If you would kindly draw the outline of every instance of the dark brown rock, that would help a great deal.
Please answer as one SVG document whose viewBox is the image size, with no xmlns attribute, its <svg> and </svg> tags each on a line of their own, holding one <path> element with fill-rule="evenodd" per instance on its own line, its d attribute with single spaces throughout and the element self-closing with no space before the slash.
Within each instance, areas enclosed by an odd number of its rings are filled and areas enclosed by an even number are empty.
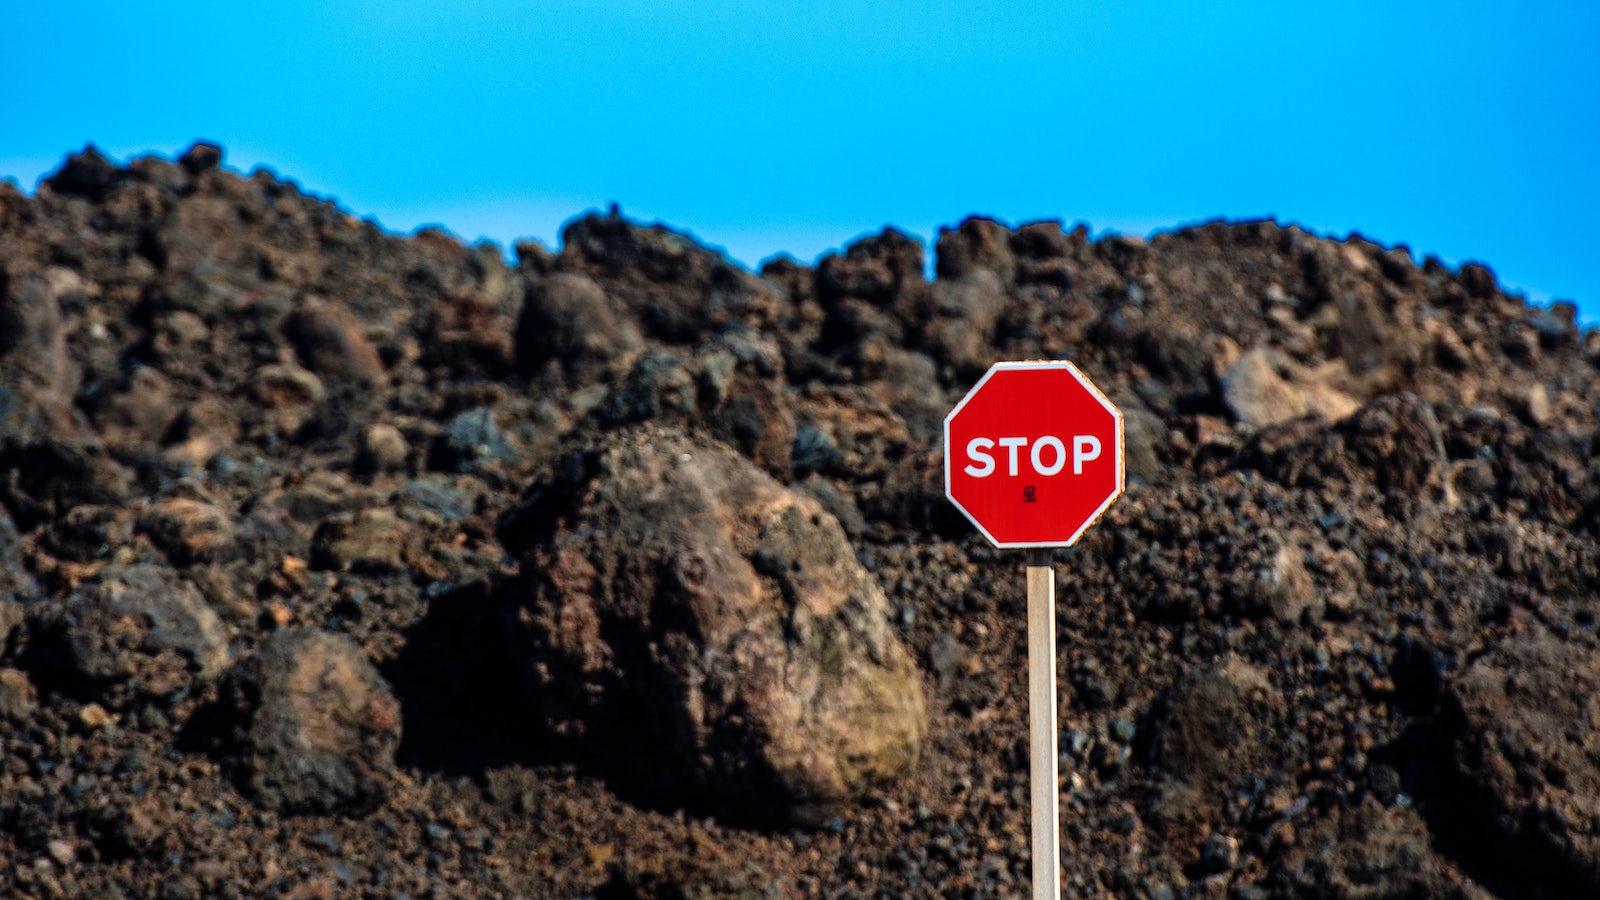
<svg viewBox="0 0 1600 900">
<path fill-rule="evenodd" d="M 184 151 L 179 158 L 180 165 L 192 174 L 197 174 L 220 167 L 224 153 L 223 148 L 219 144 L 203 141 L 197 141 Z"/>
<path fill-rule="evenodd" d="M 973 216 L 964 220 L 954 229 L 940 228 L 936 246 L 936 270 L 941 279 L 959 280 L 978 270 L 990 271 L 1002 284 L 1009 283 L 1014 276 L 1016 261 L 1011 246 L 1012 235 L 1003 225 L 991 219 Z"/>
<path fill-rule="evenodd" d="M 1379 398 L 1366 405 L 1343 426 L 1351 456 L 1368 468 L 1374 481 L 1385 489 L 1414 493 L 1437 483 L 1440 477 L 1438 472 L 1445 455 L 1440 425 L 1430 406 L 1415 395 L 1397 394 Z"/>
<path fill-rule="evenodd" d="M 308 299 L 285 320 L 284 328 L 300 359 L 306 367 L 326 379 L 345 381 L 361 386 L 370 386 L 385 377 L 385 369 L 376 349 L 364 332 L 361 322 L 342 304 L 318 299 Z"/>
<path fill-rule="evenodd" d="M 1386 807 L 1369 797 L 1354 808 L 1342 810 L 1326 819 L 1317 821 L 1296 837 L 1285 868 L 1298 874 L 1293 881 L 1295 896 L 1338 898 L 1423 897 L 1459 897 L 1465 900 L 1487 900 L 1489 894 L 1446 868 L 1430 848 L 1430 834 L 1423 818 L 1413 808 Z"/>
<path fill-rule="evenodd" d="M 819 261 L 816 276 L 819 293 L 829 303 L 846 298 L 856 298 L 878 307 L 887 306 L 906 288 L 924 283 L 924 249 L 920 241 L 897 229 L 889 228 L 877 235 L 861 239 L 849 245 L 842 254 L 828 254 Z"/>
<path fill-rule="evenodd" d="M 132 511 L 116 507 L 86 504 L 72 507 L 62 516 L 44 526 L 38 537 L 40 544 L 56 557 L 79 563 L 89 563 L 110 557 L 118 547 L 126 546 L 132 539 L 135 523 Z"/>
<path fill-rule="evenodd" d="M 965 378 L 976 378 L 994 361 L 992 349 L 996 325 L 1008 303 L 1002 275 L 987 268 L 979 268 L 954 281 L 943 280 L 932 286 L 931 319 L 924 327 L 923 341 L 933 359 L 953 368 Z"/>
<path fill-rule="evenodd" d="M 617 728 L 662 748 L 653 770 L 670 773 L 678 791 L 741 819 L 819 822 L 870 787 L 902 777 L 916 764 L 926 723 L 917 671 L 887 624 L 887 603 L 878 585 L 858 566 L 839 526 L 815 500 L 789 492 L 738 456 L 670 431 L 648 429 L 625 432 L 603 449 L 581 453 L 570 478 L 541 488 L 505 525 L 507 540 L 524 555 L 531 578 L 504 588 L 509 635 L 532 697 L 552 728 Z M 638 709 L 638 720 L 614 718 L 623 709 Z"/>
<path fill-rule="evenodd" d="M 1237 664 L 1232 667 L 1205 672 L 1184 680 L 1169 692 L 1155 713 L 1154 760 L 1184 781 L 1198 787 L 1220 777 L 1226 778 L 1250 765 L 1239 744 L 1259 722 L 1261 705 L 1279 700 L 1261 671 Z"/>
<path fill-rule="evenodd" d="M 79 153 L 68 158 L 62 167 L 45 180 L 44 185 L 57 194 L 81 197 L 90 200 L 103 200 L 116 184 L 124 178 L 124 173 L 91 143 Z"/>
<path fill-rule="evenodd" d="M 235 550 L 237 527 L 230 512 L 208 501 L 186 497 L 173 497 L 157 503 L 140 521 L 140 529 L 149 535 L 154 543 L 166 553 L 168 560 L 177 565 L 225 562 L 231 558 Z"/>
<path fill-rule="evenodd" d="M 1410 393 L 1380 396 L 1331 429 L 1322 417 L 1311 417 L 1279 424 L 1255 435 L 1240 456 L 1240 461 L 1256 467 L 1280 482 L 1295 486 L 1362 477 L 1395 494 L 1414 498 L 1442 489 L 1445 452 L 1440 423 L 1428 404 Z"/>
<path fill-rule="evenodd" d="M 642 347 L 643 339 L 637 325 L 613 299 L 588 276 L 563 272 L 534 282 L 529 286 L 517 328 L 516 353 L 519 365 L 524 372 L 535 372 L 551 360 L 562 363 L 569 373 L 582 377 L 594 377 L 627 365 Z"/>
<path fill-rule="evenodd" d="M 469 291 L 436 304 L 430 321 L 428 340 L 423 356 L 428 364 L 443 364 L 460 373 L 504 374 L 516 370 L 516 350 L 517 316 L 488 291 Z M 512 290 L 509 280 L 504 290 Z"/>
<path fill-rule="evenodd" d="M 1593 713 L 1594 697 L 1600 693 L 1600 655 L 1593 647 L 1571 643 L 1537 628 L 1507 638 L 1467 666 L 1448 686 L 1449 707 L 1461 729 L 1453 741 L 1453 765 L 1468 787 L 1469 813 L 1490 838 L 1486 843 L 1510 867 L 1530 878 L 1566 882 L 1581 893 L 1600 892 L 1600 828 L 1592 801 L 1600 792 L 1600 763 L 1592 751 L 1600 737 Z"/>
<path fill-rule="evenodd" d="M 94 581 L 80 588 L 58 605 L 36 607 L 31 640 L 24 659 L 36 678 L 118 710 L 141 700 L 173 698 L 196 684 L 212 683 L 222 674 L 231 658 L 227 633 L 219 618 L 192 584 L 164 566 L 140 565 L 106 567 Z"/>
<path fill-rule="evenodd" d="M 1136 395 L 1125 394 L 1115 397 L 1114 403 L 1122 414 L 1124 422 L 1124 435 L 1125 470 L 1128 478 L 1142 480 L 1153 485 L 1162 482 L 1166 475 L 1162 461 L 1162 453 L 1169 444 L 1169 430 L 1165 421 L 1151 411 Z"/>
<path fill-rule="evenodd" d="M 527 242 L 514 269 L 497 246 L 468 246 L 441 229 L 388 232 L 262 168 L 248 176 L 225 168 L 219 147 L 121 165 L 90 152 L 69 162 L 35 192 L 0 180 L 0 896 L 1008 896 L 1027 893 L 1027 655 L 1019 554 L 993 552 L 942 497 L 940 420 L 991 361 L 1064 356 L 1088 371 L 1126 413 L 1129 489 L 1072 551 L 1057 552 L 1063 894 L 1112 897 L 1455 897 L 1596 895 L 1589 656 L 1600 624 L 1600 334 L 1571 305 L 1531 308 L 1483 268 L 1270 222 L 1222 222 L 1092 240 L 1089 226 L 1010 227 L 980 217 L 937 236 L 939 278 L 927 280 L 925 247 L 892 229 L 807 264 L 780 257 L 755 276 L 688 234 L 617 214 L 579 217 L 557 253 Z M 250 726 L 270 718 L 212 716 L 218 646 L 184 578 L 225 617 L 228 648 L 251 657 L 273 633 L 316 626 L 345 633 L 397 685 L 408 731 L 403 774 L 367 762 L 360 725 L 323 730 L 368 682 L 337 673 L 274 733 L 357 734 L 332 751 L 269 736 L 252 757 Z M 898 676 L 892 653 L 844 655 L 835 680 L 829 648 L 870 648 L 880 618 L 908 657 L 927 662 L 921 756 L 909 778 L 849 776 L 855 742 L 904 747 L 905 729 L 858 727 L 863 697 Z M 884 596 L 830 613 L 787 596 L 827 597 L 851 558 Z M 753 465 L 832 510 L 849 542 L 825 541 Z M 1274 424 L 1282 409 L 1252 420 L 1242 375 L 1305 413 Z M 703 481 L 688 486 L 649 454 L 683 439 Z M 384 808 L 361 821 L 280 816 L 280 808 Z M 272 804 L 255 808 L 220 776 L 256 774 Z M 735 819 L 824 824 L 815 836 L 729 826 Z M 362 426 L 388 422 L 412 445 L 364 439 Z M 707 580 L 677 565 L 700 549 Z M 586 472 L 584 459 L 612 459 L 616 468 Z M 131 563 L 155 566 L 142 591 Z"/>
<path fill-rule="evenodd" d="M 382 804 L 394 781 L 394 755 L 400 741 L 400 706 L 362 649 L 344 636 L 317 630 L 293 630 L 276 632 L 230 676 L 226 694 L 230 713 L 239 718 L 232 737 L 231 761 L 241 788 L 263 807 L 289 813 L 362 815 Z"/>
<path fill-rule="evenodd" d="M 4 503 L 19 528 L 29 531 L 42 522 L 60 518 L 73 508 L 82 505 L 117 505 L 125 499 L 132 485 L 132 474 L 98 446 L 65 440 L 13 441 L 0 438 L 0 502 Z"/>
<path fill-rule="evenodd" d="M 677 345 L 692 345 L 705 340 L 722 328 L 738 323 L 755 326 L 772 326 L 782 306 L 782 299 L 772 285 L 742 269 L 690 237 L 661 225 L 642 225 L 624 217 L 614 208 L 609 215 L 587 215 L 572 222 L 564 231 L 559 267 L 609 281 L 614 289 L 613 299 L 626 311 L 625 319 L 635 323 L 654 339 Z"/>
<path fill-rule="evenodd" d="M 115 446 L 137 443 L 157 444 L 163 440 L 180 412 L 172 382 L 158 370 L 149 366 L 140 366 L 128 376 L 125 388 L 106 400 L 93 416 L 108 445 Z"/>
</svg>

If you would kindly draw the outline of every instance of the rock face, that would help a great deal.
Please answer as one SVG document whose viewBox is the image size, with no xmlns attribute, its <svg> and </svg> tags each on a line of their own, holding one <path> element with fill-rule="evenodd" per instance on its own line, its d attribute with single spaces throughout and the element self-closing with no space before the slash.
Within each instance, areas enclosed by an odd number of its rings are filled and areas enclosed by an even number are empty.
<svg viewBox="0 0 1600 900">
<path fill-rule="evenodd" d="M 644 764 L 672 770 L 664 789 L 686 796 L 700 795 L 738 818 L 817 823 L 868 788 L 901 777 L 915 765 L 926 726 L 922 689 L 915 666 L 889 627 L 885 594 L 857 562 L 840 526 L 816 501 L 790 491 L 729 450 L 661 429 L 624 432 L 602 449 L 577 452 L 557 478 L 534 489 L 529 501 L 510 515 L 502 533 L 533 574 L 503 590 L 507 625 L 532 698 L 551 728 L 568 731 L 639 732 L 625 751 L 652 748 Z"/>
<path fill-rule="evenodd" d="M 364 652 L 346 637 L 319 630 L 281 631 L 265 641 L 256 654 L 242 662 L 230 677 L 226 695 L 238 720 L 232 740 L 234 770 L 241 787 L 263 806 L 289 813 L 367 813 L 382 803 L 390 789 L 401 728 L 399 704 Z"/>
</svg>

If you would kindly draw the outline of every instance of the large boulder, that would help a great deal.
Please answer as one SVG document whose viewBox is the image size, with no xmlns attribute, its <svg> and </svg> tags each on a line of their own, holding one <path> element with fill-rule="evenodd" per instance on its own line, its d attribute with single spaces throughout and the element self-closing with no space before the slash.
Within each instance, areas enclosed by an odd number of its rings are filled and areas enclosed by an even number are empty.
<svg viewBox="0 0 1600 900">
<path fill-rule="evenodd" d="M 916 763 L 926 723 L 920 677 L 889 624 L 885 594 L 858 562 L 837 521 L 816 500 L 791 492 L 733 451 L 657 427 L 621 431 L 605 448 L 580 451 L 505 518 L 501 538 L 523 561 L 524 578 L 500 588 L 512 651 L 543 723 L 555 731 L 601 741 L 653 790 L 743 821 L 819 823 L 871 787 L 906 775 Z"/>
</svg>

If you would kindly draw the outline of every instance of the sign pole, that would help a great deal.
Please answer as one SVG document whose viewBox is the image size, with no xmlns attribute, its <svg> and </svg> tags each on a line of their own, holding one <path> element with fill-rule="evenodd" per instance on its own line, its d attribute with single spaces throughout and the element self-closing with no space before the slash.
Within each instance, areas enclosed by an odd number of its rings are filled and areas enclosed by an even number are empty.
<svg viewBox="0 0 1600 900">
<path fill-rule="evenodd" d="M 1027 562 L 1028 670 L 1029 687 L 1032 832 L 1032 879 L 1034 900 L 1060 900 L 1060 854 L 1059 839 L 1056 663 L 1055 640 L 1055 579 L 1048 549 L 1029 549 Z"/>
<path fill-rule="evenodd" d="M 997 549 L 1027 549 L 1027 618 L 1032 881 L 1034 900 L 1060 900 L 1060 847 L 1054 577 L 1049 548 L 1072 546 L 1124 490 L 1124 426 L 1121 412 L 1069 361 L 995 362 L 944 419 L 945 495 Z"/>
</svg>

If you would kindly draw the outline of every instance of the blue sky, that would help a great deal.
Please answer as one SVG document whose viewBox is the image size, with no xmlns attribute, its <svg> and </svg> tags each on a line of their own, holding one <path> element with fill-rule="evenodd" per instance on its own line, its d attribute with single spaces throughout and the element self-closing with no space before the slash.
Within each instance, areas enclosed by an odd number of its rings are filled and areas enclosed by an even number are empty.
<svg viewBox="0 0 1600 900">
<path fill-rule="evenodd" d="M 30 188 L 66 154 L 91 141 L 119 160 L 150 151 L 172 155 L 200 136 L 223 143 L 235 168 L 263 164 L 399 232 L 438 222 L 466 239 L 535 237 L 554 246 L 564 219 L 615 200 L 628 215 L 685 228 L 751 266 L 779 250 L 806 260 L 890 223 L 925 238 L 975 212 L 1013 222 L 1049 217 L 1139 235 L 1213 217 L 1274 217 L 1338 237 L 1352 231 L 1454 262 L 1481 259 L 1534 301 L 1575 298 L 1589 323 L 1600 321 L 1600 4 L 941 3 L 558 2 L 192 4 L 23 3 L 0 10 L 0 171 Z"/>
</svg>

